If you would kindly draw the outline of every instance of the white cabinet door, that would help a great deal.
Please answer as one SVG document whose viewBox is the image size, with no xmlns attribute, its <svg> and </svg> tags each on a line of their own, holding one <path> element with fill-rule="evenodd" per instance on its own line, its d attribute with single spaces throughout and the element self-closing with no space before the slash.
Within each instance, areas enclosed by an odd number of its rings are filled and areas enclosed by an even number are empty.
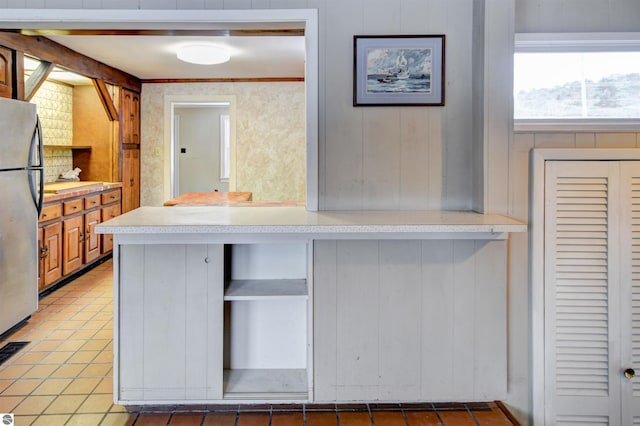
<svg viewBox="0 0 640 426">
<path fill-rule="evenodd" d="M 626 162 L 621 164 L 622 223 L 629 223 L 631 228 L 621 232 L 622 253 L 621 270 L 622 282 L 620 311 L 622 319 L 621 324 L 621 364 L 620 371 L 622 383 L 622 419 L 629 419 L 628 424 L 640 425 L 640 379 L 638 375 L 640 368 L 640 162 Z M 632 369 L 637 375 L 632 378 L 627 378 L 624 374 L 626 369 Z"/>
<path fill-rule="evenodd" d="M 116 399 L 121 404 L 133 404 L 153 401 L 166 402 L 222 400 L 223 288 L 223 245 L 133 244 L 119 246 L 119 269 L 117 326 L 116 341 L 118 357 L 114 377 L 117 392 Z"/>
<path fill-rule="evenodd" d="M 640 266 L 640 255 L 633 255 L 633 214 L 631 184 L 633 170 L 640 171 L 640 163 L 608 161 L 547 161 L 545 175 L 545 374 L 546 424 L 570 425 L 595 424 L 609 425 L 632 424 L 632 418 L 638 417 L 638 390 L 632 391 L 633 381 L 623 376 L 624 369 L 637 365 L 639 353 L 638 284 L 632 280 L 635 261 Z M 640 226 L 640 198 L 635 213 Z"/>
</svg>

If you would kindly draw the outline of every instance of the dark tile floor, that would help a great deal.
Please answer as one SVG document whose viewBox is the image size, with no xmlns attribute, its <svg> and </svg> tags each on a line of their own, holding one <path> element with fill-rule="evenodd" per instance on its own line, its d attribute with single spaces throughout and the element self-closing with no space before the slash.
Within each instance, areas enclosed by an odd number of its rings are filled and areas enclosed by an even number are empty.
<svg viewBox="0 0 640 426">
<path fill-rule="evenodd" d="M 112 391 L 112 262 L 107 261 L 86 274 L 41 299 L 39 309 L 25 326 L 0 341 L 0 348 L 9 342 L 26 341 L 31 342 L 0 365 L 0 413 L 13 413 L 16 425 L 82 425 L 196 425 L 219 426 L 348 426 L 513 425 L 506 410 L 499 402 L 456 404 L 343 404 L 253 405 L 142 407 L 124 407 L 113 404 Z"/>
</svg>

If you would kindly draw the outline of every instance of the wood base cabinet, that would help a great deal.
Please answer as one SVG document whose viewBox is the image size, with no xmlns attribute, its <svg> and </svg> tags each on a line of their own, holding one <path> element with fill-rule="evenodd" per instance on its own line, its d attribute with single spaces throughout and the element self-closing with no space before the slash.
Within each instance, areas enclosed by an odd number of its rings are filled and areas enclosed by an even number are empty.
<svg viewBox="0 0 640 426">
<path fill-rule="evenodd" d="M 109 235 L 97 235 L 94 228 L 103 221 L 119 215 L 120 209 L 120 188 L 100 191 L 84 195 L 49 203 L 44 206 L 40 219 L 38 234 L 39 238 L 40 256 L 38 286 L 40 292 L 70 275 L 90 265 L 111 252 L 112 244 Z M 107 246 L 103 248 L 103 242 L 109 238 Z"/>
</svg>

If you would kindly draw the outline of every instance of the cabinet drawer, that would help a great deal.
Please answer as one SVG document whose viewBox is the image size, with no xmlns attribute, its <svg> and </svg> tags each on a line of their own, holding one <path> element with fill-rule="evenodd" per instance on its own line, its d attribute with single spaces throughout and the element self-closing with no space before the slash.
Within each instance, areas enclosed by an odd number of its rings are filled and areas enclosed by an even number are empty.
<svg viewBox="0 0 640 426">
<path fill-rule="evenodd" d="M 59 203 L 57 204 L 48 205 L 43 207 L 39 220 L 39 222 L 43 222 L 58 218 L 62 216 L 62 204 Z"/>
<path fill-rule="evenodd" d="M 87 197 L 84 198 L 84 209 L 86 210 L 95 207 L 99 206 L 101 203 L 101 194 L 98 194 Z"/>
<path fill-rule="evenodd" d="M 75 200 L 67 201 L 63 203 L 63 213 L 65 216 L 79 212 L 83 210 L 83 199 L 77 199 Z"/>
<path fill-rule="evenodd" d="M 102 198 L 102 204 L 108 204 L 117 201 L 121 199 L 121 194 L 120 189 L 117 189 L 113 190 L 107 191 L 101 194 Z"/>
<path fill-rule="evenodd" d="M 101 218 L 102 222 L 103 222 L 116 217 L 120 215 L 121 211 L 120 210 L 120 206 L 121 205 L 118 204 L 114 205 L 102 208 L 102 216 Z"/>
</svg>

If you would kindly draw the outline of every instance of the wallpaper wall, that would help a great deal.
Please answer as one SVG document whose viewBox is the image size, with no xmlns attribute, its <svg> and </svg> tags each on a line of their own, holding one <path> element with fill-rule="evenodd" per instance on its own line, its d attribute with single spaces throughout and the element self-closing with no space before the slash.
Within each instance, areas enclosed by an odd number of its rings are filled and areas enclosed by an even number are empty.
<svg viewBox="0 0 640 426">
<path fill-rule="evenodd" d="M 73 161 L 71 149 L 47 147 L 53 145 L 72 145 L 73 133 L 73 87 L 66 85 L 46 80 L 30 101 L 36 104 L 43 131 L 44 146 L 45 182 L 54 182 L 59 175 L 73 168 Z"/>
<path fill-rule="evenodd" d="M 274 83 L 193 83 L 143 84 L 141 111 L 141 155 L 141 205 L 161 205 L 164 201 L 164 128 L 164 102 L 165 96 L 178 95 L 234 95 L 236 99 L 236 191 L 252 192 L 254 201 L 300 201 L 305 199 L 306 164 L 305 127 L 305 87 L 303 82 L 278 82 Z"/>
</svg>

